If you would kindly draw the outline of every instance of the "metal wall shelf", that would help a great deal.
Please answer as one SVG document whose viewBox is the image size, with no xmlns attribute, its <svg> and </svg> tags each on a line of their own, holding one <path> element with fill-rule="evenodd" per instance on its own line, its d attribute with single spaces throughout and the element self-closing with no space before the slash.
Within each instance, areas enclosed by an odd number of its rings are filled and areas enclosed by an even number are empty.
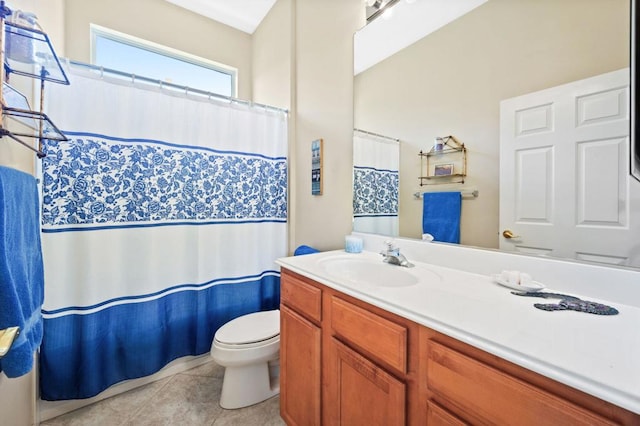
<svg viewBox="0 0 640 426">
<path fill-rule="evenodd" d="M 467 173 L 467 150 L 464 144 L 459 142 L 452 136 L 447 136 L 440 139 L 442 144 L 432 147 L 429 151 L 425 152 L 421 150 L 419 154 L 421 161 L 419 181 L 420 186 L 436 184 L 464 183 Z"/>
<path fill-rule="evenodd" d="M 5 116 L 22 125 L 15 128 L 10 132 L 17 136 L 35 138 L 39 138 L 41 131 L 43 139 L 60 140 L 67 140 L 63 133 L 56 127 L 46 114 L 32 110 L 29 105 L 27 98 L 11 86 L 5 82 L 2 86 L 3 104 L 2 108 L 4 117 Z"/>
<path fill-rule="evenodd" d="M 63 69 L 47 34 L 37 29 L 24 26 L 9 22 L 5 22 L 5 67 L 7 74 L 14 74 L 66 85 L 70 83 Z"/>
</svg>

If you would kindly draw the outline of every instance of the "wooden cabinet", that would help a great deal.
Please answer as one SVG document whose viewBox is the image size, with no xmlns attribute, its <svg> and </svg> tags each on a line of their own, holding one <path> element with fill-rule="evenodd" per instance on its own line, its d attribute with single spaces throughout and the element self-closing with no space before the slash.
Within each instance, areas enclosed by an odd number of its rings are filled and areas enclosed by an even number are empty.
<svg viewBox="0 0 640 426">
<path fill-rule="evenodd" d="M 407 371 L 407 328 L 348 302 L 336 296 L 331 297 L 331 327 L 333 334 L 357 347 L 361 352 L 377 358 L 393 369 L 404 375 Z"/>
<path fill-rule="evenodd" d="M 405 384 L 365 357 L 333 337 L 330 346 L 331 364 L 327 364 L 330 377 L 328 383 L 327 424 L 344 425 L 360 425 L 401 426 L 405 424 L 405 403 L 406 395 Z"/>
<path fill-rule="evenodd" d="M 427 419 L 426 424 L 432 426 L 463 426 L 468 424 L 463 421 L 432 400 L 428 400 L 427 403 Z"/>
<path fill-rule="evenodd" d="M 613 424 L 640 425 L 640 416 L 580 391 L 509 362 L 505 360 L 425 327 L 420 327 L 421 380 L 420 384 L 428 425 L 494 424 L 499 425 L 609 425 Z"/>
<path fill-rule="evenodd" d="M 307 282 L 301 277 L 290 274 L 284 274 L 282 279 L 281 290 L 281 303 L 291 308 L 315 323 L 319 325 L 322 319 L 322 291 L 319 287 Z"/>
<path fill-rule="evenodd" d="M 437 397 L 444 401 L 451 401 L 448 410 L 468 419 L 471 423 L 511 424 L 516 418 L 518 425 L 542 425 L 615 424 L 599 416 L 579 407 L 564 399 L 554 395 L 459 352 L 433 341 L 428 346 L 426 357 L 427 367 L 427 388 Z"/>
<path fill-rule="evenodd" d="M 356 304 L 355 300 L 346 300 L 344 295 L 327 295 L 327 340 L 328 347 L 323 364 L 325 372 L 327 395 L 325 408 L 326 418 L 325 424 L 336 425 L 405 425 L 407 421 L 407 400 L 411 395 L 407 392 L 408 354 L 408 330 L 406 326 Z"/>
<path fill-rule="evenodd" d="M 281 322 L 280 357 L 281 415 L 288 425 L 313 426 L 321 424 L 321 328 L 311 320 L 319 321 L 320 310 L 314 308 L 320 305 L 321 290 L 292 278 L 287 279 L 283 277 L 282 281 L 280 314 Z M 309 311 L 295 312 L 294 307 L 306 307 Z M 293 307 L 289 307 L 286 303 L 290 303 Z"/>
<path fill-rule="evenodd" d="M 281 415 L 288 425 L 434 425 L 456 426 L 472 424 L 525 425 L 640 425 L 640 416 L 575 389 L 545 377 L 464 343 L 283 269 L 282 273 L 281 342 Z"/>
<path fill-rule="evenodd" d="M 281 276 L 281 415 L 288 425 L 311 425 L 320 423 L 326 425 L 394 425 L 417 424 L 418 417 L 414 413 L 419 413 L 417 379 L 418 369 L 417 350 L 415 358 L 410 356 L 411 342 L 418 343 L 418 325 L 321 285 L 284 269 Z M 320 371 L 322 384 L 316 382 Z"/>
</svg>

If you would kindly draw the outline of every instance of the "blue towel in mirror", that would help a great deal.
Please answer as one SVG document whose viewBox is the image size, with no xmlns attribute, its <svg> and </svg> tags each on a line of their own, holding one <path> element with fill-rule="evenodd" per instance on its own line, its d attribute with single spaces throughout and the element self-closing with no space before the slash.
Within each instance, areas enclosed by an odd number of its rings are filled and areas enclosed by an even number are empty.
<svg viewBox="0 0 640 426">
<path fill-rule="evenodd" d="M 423 233 L 427 233 L 432 235 L 435 241 L 454 243 L 460 244 L 461 192 L 433 192 L 423 194 Z"/>
<path fill-rule="evenodd" d="M 0 329 L 15 326 L 20 326 L 20 333 L 6 355 L 0 359 L 0 369 L 9 377 L 18 377 L 27 373 L 32 369 L 34 352 L 40 345 L 42 339 L 43 325 L 41 310 L 44 294 L 44 274 L 40 235 L 38 191 L 35 178 L 29 174 L 7 167 L 0 167 Z"/>
</svg>

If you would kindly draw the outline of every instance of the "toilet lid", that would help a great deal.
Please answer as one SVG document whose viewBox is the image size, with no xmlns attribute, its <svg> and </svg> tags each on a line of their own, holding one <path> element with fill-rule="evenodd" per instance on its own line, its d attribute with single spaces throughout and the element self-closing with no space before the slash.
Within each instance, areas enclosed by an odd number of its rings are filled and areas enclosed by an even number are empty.
<svg viewBox="0 0 640 426">
<path fill-rule="evenodd" d="M 280 331 L 279 310 L 266 311 L 253 313 L 241 316 L 223 325 L 215 334 L 215 340 L 228 344 L 246 344 L 266 340 L 278 335 Z"/>
</svg>

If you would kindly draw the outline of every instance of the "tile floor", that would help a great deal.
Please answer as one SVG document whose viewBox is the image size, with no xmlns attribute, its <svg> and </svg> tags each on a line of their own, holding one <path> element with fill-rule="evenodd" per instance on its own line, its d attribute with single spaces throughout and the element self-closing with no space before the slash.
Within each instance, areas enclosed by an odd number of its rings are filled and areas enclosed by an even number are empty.
<svg viewBox="0 0 640 426">
<path fill-rule="evenodd" d="M 285 424 L 279 414 L 279 396 L 253 406 L 235 410 L 225 410 L 218 405 L 224 370 L 213 362 L 209 363 L 107 399 L 41 423 L 42 426 L 143 426 L 147 425 L 160 426 L 202 426 L 247 425 L 273 426 Z"/>
</svg>

